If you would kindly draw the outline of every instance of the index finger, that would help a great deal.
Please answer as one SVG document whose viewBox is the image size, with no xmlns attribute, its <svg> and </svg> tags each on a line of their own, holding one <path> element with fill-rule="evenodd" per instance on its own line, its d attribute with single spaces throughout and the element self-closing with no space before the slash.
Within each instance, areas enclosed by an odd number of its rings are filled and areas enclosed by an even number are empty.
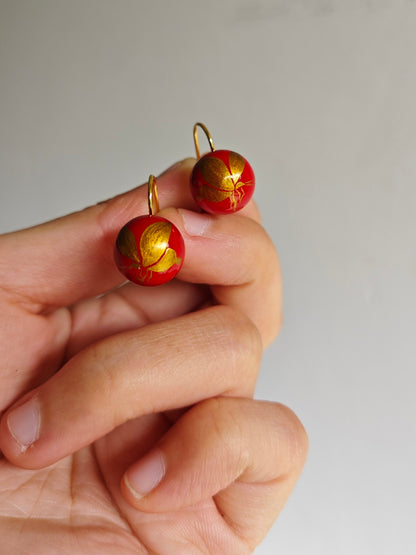
<svg viewBox="0 0 416 555">
<path fill-rule="evenodd" d="M 237 214 L 213 216 L 182 209 L 168 208 L 161 213 L 178 228 L 184 237 L 187 255 L 180 274 L 180 280 L 198 284 L 209 284 L 215 301 L 219 304 L 227 305 L 249 317 L 259 330 L 264 346 L 268 346 L 280 330 L 282 315 L 282 286 L 279 259 L 273 243 L 263 227 L 254 219 Z"/>
<path fill-rule="evenodd" d="M 3 290 L 22 302 L 32 311 L 38 312 L 72 304 L 81 299 L 101 294 L 125 281 L 115 266 L 113 259 L 113 246 L 117 233 L 124 224 L 134 217 L 148 213 L 147 186 L 141 186 L 107 201 L 69 215 L 35 227 L 0 236 L 0 282 Z M 195 207 L 189 188 L 189 174 L 196 160 L 187 159 L 173 166 L 158 178 L 158 188 L 161 207 L 172 206 L 191 208 Z"/>
</svg>

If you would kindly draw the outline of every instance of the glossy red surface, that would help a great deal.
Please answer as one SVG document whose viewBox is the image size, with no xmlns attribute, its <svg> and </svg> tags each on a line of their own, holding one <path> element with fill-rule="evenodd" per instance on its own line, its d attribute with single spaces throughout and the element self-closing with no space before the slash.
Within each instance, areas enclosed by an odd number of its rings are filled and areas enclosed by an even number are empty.
<svg viewBox="0 0 416 555">
<path fill-rule="evenodd" d="M 236 212 L 245 206 L 253 196 L 255 185 L 255 176 L 252 168 L 246 159 L 233 151 L 225 150 L 216 150 L 201 157 L 194 166 L 191 176 L 191 190 L 195 200 L 204 211 L 214 214 L 224 214 Z"/>
<path fill-rule="evenodd" d="M 122 274 L 131 281 L 140 285 L 151 286 L 160 285 L 169 281 L 175 277 L 182 266 L 185 253 L 184 241 L 178 229 L 170 222 L 164 218 L 155 215 L 138 217 L 128 222 L 119 232 L 114 249 L 114 256 L 116 264 Z"/>
</svg>

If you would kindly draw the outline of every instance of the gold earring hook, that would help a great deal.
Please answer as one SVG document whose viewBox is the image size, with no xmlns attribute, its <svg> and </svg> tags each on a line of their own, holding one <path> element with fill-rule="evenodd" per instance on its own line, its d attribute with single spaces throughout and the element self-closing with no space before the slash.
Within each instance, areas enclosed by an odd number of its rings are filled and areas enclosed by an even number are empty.
<svg viewBox="0 0 416 555">
<path fill-rule="evenodd" d="M 159 211 L 159 206 L 158 193 L 156 183 L 156 179 L 154 175 L 150 175 L 148 182 L 148 201 L 149 213 L 151 216 L 155 214 Z"/>
<path fill-rule="evenodd" d="M 215 149 L 212 137 L 209 132 L 207 128 L 203 123 L 197 122 L 194 126 L 193 132 L 194 136 L 195 150 L 196 148 L 197 159 L 200 159 L 200 153 L 198 137 L 198 127 L 200 127 L 204 132 L 207 138 L 210 145 L 211 151 L 214 151 Z"/>
</svg>

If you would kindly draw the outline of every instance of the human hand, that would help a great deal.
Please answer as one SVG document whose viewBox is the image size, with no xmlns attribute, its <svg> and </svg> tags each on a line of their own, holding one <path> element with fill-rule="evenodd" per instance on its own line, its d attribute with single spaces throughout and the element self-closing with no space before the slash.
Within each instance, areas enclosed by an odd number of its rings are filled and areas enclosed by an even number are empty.
<svg viewBox="0 0 416 555">
<path fill-rule="evenodd" d="M 113 243 L 119 228 L 131 218 L 147 212 L 146 186 L 75 214 L 32 228 L 0 237 L 0 320 L 1 332 L 0 447 L 7 459 L 0 460 L 0 528 L 4 553 L 40 555 L 63 553 L 96 555 L 137 553 L 186 554 L 198 553 L 227 554 L 251 553 L 269 529 L 288 497 L 300 473 L 306 456 L 306 435 L 298 419 L 283 405 L 252 400 L 263 347 L 275 337 L 280 325 L 281 306 L 279 265 L 274 247 L 261 226 L 254 202 L 237 215 L 215 216 L 196 214 L 188 183 L 191 162 L 186 161 L 158 178 L 160 205 L 171 207 L 160 212 L 180 229 L 185 240 L 186 258 L 179 279 L 155 289 L 124 285 L 112 259 Z"/>
</svg>

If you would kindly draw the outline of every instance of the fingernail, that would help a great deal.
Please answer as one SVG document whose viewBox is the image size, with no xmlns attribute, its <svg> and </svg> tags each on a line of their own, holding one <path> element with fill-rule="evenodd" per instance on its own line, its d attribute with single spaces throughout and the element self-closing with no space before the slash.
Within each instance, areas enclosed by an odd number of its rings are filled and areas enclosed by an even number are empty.
<svg viewBox="0 0 416 555">
<path fill-rule="evenodd" d="M 192 236 L 202 236 L 206 231 L 209 225 L 212 220 L 210 215 L 206 214 L 202 214 L 195 212 L 182 209 L 178 209 L 183 219 L 185 229 L 188 234 Z"/>
<path fill-rule="evenodd" d="M 40 413 L 39 404 L 36 398 L 33 398 L 26 402 L 9 413 L 7 417 L 7 424 L 10 432 L 13 437 L 20 446 L 23 452 L 39 438 L 40 428 Z"/>
<path fill-rule="evenodd" d="M 166 463 L 163 454 L 158 450 L 145 456 L 135 465 L 128 470 L 124 477 L 125 484 L 137 500 L 140 499 L 152 491 L 161 481 L 165 475 L 166 471 Z"/>
</svg>

